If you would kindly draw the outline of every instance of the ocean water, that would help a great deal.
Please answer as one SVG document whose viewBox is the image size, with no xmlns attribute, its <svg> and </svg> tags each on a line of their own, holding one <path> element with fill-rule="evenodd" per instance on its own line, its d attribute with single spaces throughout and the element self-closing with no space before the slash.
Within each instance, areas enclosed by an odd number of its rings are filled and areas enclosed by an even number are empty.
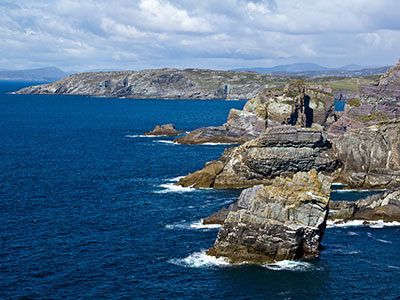
<svg viewBox="0 0 400 300">
<path fill-rule="evenodd" d="M 347 226 L 327 228 L 323 242 L 324 249 L 318 258 L 295 262 L 282 262 L 266 266 L 242 265 L 230 266 L 223 260 L 213 259 L 205 255 L 205 250 L 211 246 L 217 235 L 218 226 L 201 226 L 201 219 L 236 200 L 240 190 L 185 189 L 172 186 L 178 177 L 203 167 L 205 162 L 217 158 L 229 145 L 177 145 L 166 137 L 142 137 L 141 134 L 152 129 L 156 124 L 175 123 L 178 129 L 189 131 L 202 126 L 218 125 L 224 122 L 231 108 L 241 109 L 245 101 L 142 100 L 75 96 L 13 95 L 5 93 L 29 85 L 24 82 L 0 82 L 0 299 L 268 299 L 397 299 L 400 295 L 400 226 Z M 338 191 L 332 193 L 332 198 L 357 200 L 364 193 Z"/>
</svg>

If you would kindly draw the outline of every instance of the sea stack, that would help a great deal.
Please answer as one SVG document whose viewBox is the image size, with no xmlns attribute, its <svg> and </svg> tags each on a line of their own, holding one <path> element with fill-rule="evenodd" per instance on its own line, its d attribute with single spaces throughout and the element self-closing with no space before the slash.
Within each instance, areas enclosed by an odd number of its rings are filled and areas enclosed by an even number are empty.
<svg viewBox="0 0 400 300">
<path fill-rule="evenodd" d="M 218 234 L 214 246 L 207 251 L 208 255 L 228 258 L 231 263 L 238 263 L 245 262 L 259 264 L 271 263 L 277 261 L 298 259 L 317 256 L 319 252 L 320 243 L 325 230 L 328 213 L 329 198 L 332 179 L 314 170 L 307 172 L 298 172 L 291 178 L 281 176 L 273 179 L 269 184 L 264 186 L 260 185 L 244 190 L 238 203 L 238 210 L 230 212 Z"/>
</svg>

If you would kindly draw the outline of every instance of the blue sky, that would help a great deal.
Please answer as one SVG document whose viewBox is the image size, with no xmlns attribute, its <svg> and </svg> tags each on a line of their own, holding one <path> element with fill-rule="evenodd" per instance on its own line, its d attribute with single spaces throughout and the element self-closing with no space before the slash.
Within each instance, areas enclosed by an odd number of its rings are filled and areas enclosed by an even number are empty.
<svg viewBox="0 0 400 300">
<path fill-rule="evenodd" d="M 353 63 L 363 65 L 394 65 L 400 56 L 400 2 L 396 0 L 254 0 L 250 1 L 240 0 L 87 0 L 18 0 L 14 1 L 0 0 L 0 69 L 19 69 L 49 66 L 55 66 L 67 71 L 126 69 L 136 70 L 161 67 L 228 69 L 242 67 L 264 67 L 297 62 L 311 62 L 331 67 L 340 66 Z"/>
</svg>

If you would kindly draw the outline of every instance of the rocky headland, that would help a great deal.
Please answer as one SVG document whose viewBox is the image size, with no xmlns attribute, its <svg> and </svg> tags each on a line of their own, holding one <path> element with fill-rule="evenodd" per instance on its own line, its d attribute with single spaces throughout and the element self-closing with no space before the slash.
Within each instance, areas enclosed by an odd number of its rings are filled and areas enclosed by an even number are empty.
<svg viewBox="0 0 400 300">
<path fill-rule="evenodd" d="M 247 100 L 254 97 L 265 88 L 280 85 L 282 81 L 287 81 L 289 77 L 276 76 L 245 71 L 220 71 L 197 69 L 153 69 L 155 70 L 130 71 L 91 72 L 71 75 L 56 82 L 42 85 L 28 87 L 15 92 L 23 94 L 49 94 L 72 95 L 81 95 L 109 97 L 172 99 L 243 99 Z"/>
<path fill-rule="evenodd" d="M 186 133 L 185 131 L 177 130 L 175 129 L 175 125 L 171 123 L 163 125 L 160 126 L 158 124 L 153 130 L 145 133 L 142 135 L 149 136 L 176 136 L 180 134 Z"/>
<path fill-rule="evenodd" d="M 312 171 L 296 173 L 291 179 L 284 177 L 276 177 L 267 185 L 258 185 L 243 191 L 238 202 L 236 211 L 230 211 L 219 232 L 213 247 L 208 250 L 207 254 L 219 257 L 227 257 L 231 263 L 245 262 L 261 264 L 284 260 L 290 260 L 318 256 L 320 243 L 325 230 L 327 217 L 331 182 L 330 178 L 311 170 Z"/>
<path fill-rule="evenodd" d="M 218 135 L 228 137 L 244 144 L 226 151 L 219 159 L 206 163 L 205 168 L 181 179 L 177 184 L 185 186 L 221 188 L 244 188 L 238 201 L 204 219 L 203 224 L 223 224 L 214 245 L 207 253 L 217 257 L 227 257 L 231 263 L 247 262 L 259 264 L 317 256 L 326 224 L 331 182 L 341 182 L 352 188 L 383 189 L 396 188 L 355 202 L 343 201 L 331 201 L 329 205 L 333 212 L 328 217 L 338 223 L 353 220 L 362 220 L 366 223 L 379 220 L 388 221 L 400 221 L 400 121 L 399 111 L 400 96 L 397 92 L 400 85 L 400 65 L 391 69 L 377 81 L 368 85 L 360 86 L 358 95 L 345 94 L 347 102 L 344 113 L 336 114 L 330 104 L 339 97 L 326 87 L 305 85 L 299 82 L 290 83 L 282 90 L 265 90 L 247 103 L 242 111 L 231 112 L 228 122 L 218 128 L 202 128 L 178 140 L 185 143 L 194 143 L 208 140 Z M 234 129 L 236 136 L 229 132 Z"/>
</svg>

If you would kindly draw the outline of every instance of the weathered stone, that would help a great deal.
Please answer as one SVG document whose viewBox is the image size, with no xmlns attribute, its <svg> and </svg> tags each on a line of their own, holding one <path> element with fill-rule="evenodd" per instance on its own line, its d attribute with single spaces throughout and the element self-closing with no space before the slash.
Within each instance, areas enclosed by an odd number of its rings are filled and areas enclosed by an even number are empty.
<svg viewBox="0 0 400 300">
<path fill-rule="evenodd" d="M 207 254 L 219 257 L 227 257 L 233 263 L 243 262 L 258 263 L 268 263 L 281 260 L 291 260 L 315 256 L 319 254 L 319 246 L 325 229 L 326 223 L 331 182 L 329 178 L 312 170 L 307 173 L 303 172 L 296 173 L 292 179 L 285 177 L 276 177 L 267 185 L 254 187 L 243 191 L 241 197 L 243 201 L 238 200 L 238 211 L 230 211 L 218 234 L 217 240 Z"/>
<path fill-rule="evenodd" d="M 257 139 L 248 142 L 236 148 L 231 149 L 225 153 L 217 162 L 219 162 L 218 172 L 211 173 L 216 177 L 212 180 L 209 180 L 214 188 L 241 188 L 266 183 L 271 179 L 281 175 L 290 176 L 300 171 L 308 171 L 312 169 L 319 171 L 333 172 L 336 167 L 337 162 L 328 155 L 329 144 L 320 130 L 290 126 L 267 128 Z M 186 186 L 196 186 L 197 183 L 202 181 L 204 172 L 210 173 L 208 170 L 204 169 L 188 176 L 188 178 L 177 183 Z"/>
<path fill-rule="evenodd" d="M 358 89 L 358 94 L 351 99 L 347 99 L 344 111 L 339 119 L 329 127 L 328 131 L 330 139 L 341 135 L 348 130 L 357 129 L 373 125 L 379 122 L 393 119 L 400 118 L 400 60 L 398 64 L 390 69 L 375 82 L 367 84 L 359 84 Z"/>
<path fill-rule="evenodd" d="M 400 141 L 399 137 L 400 129 L 400 119 L 394 119 L 394 120 L 378 123 L 372 126 L 346 132 L 345 134 L 332 141 L 333 144 L 331 154 L 338 160 L 342 162 L 342 167 L 338 176 L 342 182 L 348 184 L 352 187 L 375 188 L 385 188 L 396 185 L 400 183 Z"/>
<path fill-rule="evenodd" d="M 158 124 L 152 131 L 145 133 L 142 135 L 155 136 L 175 136 L 179 134 L 185 133 L 185 131 L 179 131 L 175 129 L 175 125 L 170 123 L 171 124 L 166 124 L 161 126 L 161 128 Z"/>
<path fill-rule="evenodd" d="M 271 89 L 260 92 L 257 96 L 246 103 L 242 111 L 234 109 L 230 111 L 227 122 L 221 126 L 215 127 L 205 127 L 194 130 L 187 135 L 174 140 L 183 144 L 198 144 L 210 142 L 219 143 L 242 143 L 258 137 L 266 127 L 286 125 L 297 125 L 301 127 L 312 127 L 319 126 L 323 128 L 327 127 L 335 120 L 334 115 L 334 98 L 331 89 L 319 85 L 305 86 L 302 81 L 296 81 L 286 85 L 283 90 L 279 89 Z"/>
</svg>

